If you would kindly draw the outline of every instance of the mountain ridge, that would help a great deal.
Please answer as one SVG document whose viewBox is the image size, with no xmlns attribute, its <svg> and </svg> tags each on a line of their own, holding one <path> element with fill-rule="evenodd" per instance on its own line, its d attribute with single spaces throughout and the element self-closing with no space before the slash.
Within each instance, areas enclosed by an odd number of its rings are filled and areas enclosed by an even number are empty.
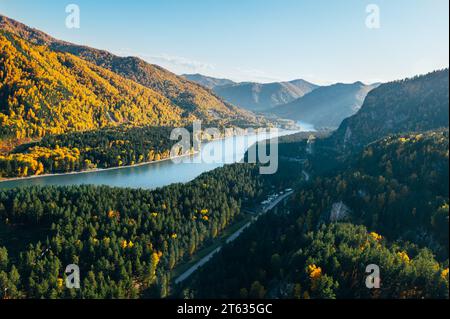
<svg viewBox="0 0 450 319">
<path fill-rule="evenodd" d="M 281 117 L 312 124 L 319 128 L 324 127 L 333 128 L 338 127 L 343 120 L 357 112 L 361 106 L 368 92 L 373 89 L 373 86 L 364 84 L 360 81 L 350 84 L 342 83 L 338 83 L 328 86 L 320 87 L 302 97 L 287 104 L 278 106 L 271 112 L 280 117 Z"/>
<path fill-rule="evenodd" d="M 224 100 L 247 110 L 261 112 L 289 102 L 301 97 L 319 87 L 316 85 L 302 79 L 297 79 L 289 81 L 267 83 L 247 82 L 237 82 L 227 79 L 222 79 L 206 76 L 199 74 L 186 74 L 185 77 L 209 88 Z"/>
<path fill-rule="evenodd" d="M 105 50 L 101 50 L 56 39 L 49 35 L 39 30 L 29 27 L 22 23 L 2 15 L 0 15 L 0 28 L 17 35 L 23 39 L 37 45 L 45 45 L 54 51 L 70 53 L 96 65 L 109 70 L 125 78 L 132 80 L 153 90 L 161 94 L 169 99 L 176 105 L 188 113 L 194 113 L 195 116 L 205 120 L 218 120 L 227 121 L 235 119 L 243 118 L 249 121 L 255 121 L 254 115 L 223 101 L 211 91 L 206 89 L 198 84 L 187 80 L 157 65 L 150 64 L 139 58 L 135 57 L 119 57 Z"/>
<path fill-rule="evenodd" d="M 213 89 L 214 87 L 228 85 L 236 84 L 237 82 L 224 78 L 217 78 L 203 75 L 199 73 L 194 73 L 196 74 L 182 74 L 181 76 L 191 81 L 199 84 L 209 89 Z"/>
<path fill-rule="evenodd" d="M 341 147 L 351 149 L 355 147 L 359 148 L 386 135 L 413 131 L 418 132 L 449 126 L 449 68 L 445 69 L 434 71 L 430 73 L 383 84 L 368 94 L 360 110 L 354 115 L 344 120 L 338 129 L 330 138 L 330 142 Z"/>
<path fill-rule="evenodd" d="M 183 116 L 184 111 L 159 93 L 68 53 L 54 52 L 44 46 L 34 45 L 7 31 L 0 30 L 0 103 L 0 131 L 2 138 L 13 137 L 18 139 L 27 138 L 39 138 L 48 134 L 57 134 L 73 131 L 81 131 L 127 123 L 138 125 L 181 125 L 195 118 L 193 115 Z"/>
</svg>

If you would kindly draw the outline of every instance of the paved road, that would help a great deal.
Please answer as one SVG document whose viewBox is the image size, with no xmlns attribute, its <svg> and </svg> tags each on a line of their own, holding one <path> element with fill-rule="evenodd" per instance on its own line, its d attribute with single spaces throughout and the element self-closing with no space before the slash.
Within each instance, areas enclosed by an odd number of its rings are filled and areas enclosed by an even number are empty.
<svg viewBox="0 0 450 319">
<path fill-rule="evenodd" d="M 269 205 L 263 208 L 263 213 L 266 213 L 271 210 L 276 206 L 282 201 L 286 198 L 293 194 L 293 191 L 291 191 L 279 197 Z"/>
<path fill-rule="evenodd" d="M 233 241 L 239 237 L 244 231 L 262 215 L 266 213 L 271 210 L 286 198 L 293 194 L 293 190 L 281 196 L 267 206 L 264 207 L 261 213 L 256 216 L 251 222 L 249 222 L 228 237 L 225 242 L 227 244 Z M 175 284 L 180 283 L 184 281 L 202 266 L 208 262 L 213 256 L 221 250 L 223 246 L 220 246 L 214 250 L 210 253 L 201 259 L 186 271 L 177 278 L 176 277 Z"/>
<path fill-rule="evenodd" d="M 220 246 L 214 250 L 195 264 L 175 280 L 175 284 L 181 283 L 185 280 L 191 275 L 199 268 L 205 264 L 212 258 L 214 254 L 218 253 L 221 250 L 222 246 Z"/>
<path fill-rule="evenodd" d="M 310 174 L 304 170 L 302 170 L 302 173 L 305 178 L 305 182 L 306 181 L 308 182 L 310 179 Z"/>
</svg>

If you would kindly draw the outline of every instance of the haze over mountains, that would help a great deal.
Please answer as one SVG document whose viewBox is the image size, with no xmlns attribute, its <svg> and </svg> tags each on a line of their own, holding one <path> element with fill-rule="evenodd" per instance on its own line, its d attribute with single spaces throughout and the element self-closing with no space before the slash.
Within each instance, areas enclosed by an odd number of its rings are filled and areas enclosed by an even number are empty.
<svg viewBox="0 0 450 319">
<path fill-rule="evenodd" d="M 270 111 L 280 117 L 305 122 L 312 124 L 316 127 L 324 127 L 335 128 L 339 126 L 344 119 L 356 113 L 360 108 L 363 103 L 366 96 L 376 85 L 366 85 L 360 82 L 350 84 L 346 84 L 340 83 L 329 86 L 320 87 L 308 94 L 288 104 L 280 106 Z"/>
<path fill-rule="evenodd" d="M 189 80 L 197 83 L 201 85 L 210 89 L 214 89 L 215 87 L 229 85 L 234 85 L 238 83 L 228 79 L 223 79 L 211 77 L 203 75 L 196 73 L 198 74 L 183 74 L 182 76 Z"/>
<path fill-rule="evenodd" d="M 102 110 L 91 103 L 91 110 L 82 107 L 76 108 L 82 112 L 91 112 L 89 116 L 80 115 L 68 121 L 69 111 L 65 115 L 57 114 L 59 109 L 51 109 L 51 115 L 43 116 L 48 107 L 38 108 L 27 99 L 22 99 L 29 104 L 22 104 L 26 112 L 38 114 L 39 121 L 31 125 L 19 124 L 27 114 L 21 114 L 19 99 L 14 100 L 18 105 L 10 104 L 6 122 L 17 128 L 9 131 L 19 137 L 45 134 L 46 129 L 57 132 L 100 127 L 125 123 L 156 124 L 177 124 L 198 119 L 208 122 L 231 123 L 258 123 L 260 119 L 250 112 L 272 113 L 281 118 L 310 123 L 318 127 L 338 127 L 344 118 L 352 115 L 359 109 L 366 95 L 374 86 L 368 86 L 359 82 L 352 84 L 339 84 L 321 87 L 300 79 L 287 82 L 278 82 L 265 84 L 248 82 L 236 83 L 230 80 L 203 76 L 199 74 L 178 76 L 158 66 L 150 64 L 136 57 L 119 57 L 108 52 L 55 39 L 39 30 L 33 29 L 19 22 L 0 15 L 0 25 L 3 35 L 3 42 L 9 42 L 10 46 L 4 45 L 5 50 L 15 48 L 15 52 L 5 52 L 5 54 L 14 54 L 16 59 L 31 62 L 34 57 L 23 55 L 22 47 L 39 53 L 40 57 L 50 64 L 52 72 L 62 67 L 72 75 L 63 75 L 70 83 L 95 86 L 82 89 L 82 96 L 90 96 L 89 90 L 95 94 L 97 99 L 106 101 Z M 129 80 L 146 88 L 124 89 L 109 93 L 111 96 L 119 92 L 125 96 L 135 93 L 124 102 L 115 95 L 112 102 L 101 95 L 110 89 L 96 90 L 96 85 L 105 86 L 104 82 L 95 83 L 98 79 L 93 75 L 95 80 L 88 83 L 82 79 L 87 74 L 74 74 L 69 64 L 55 64 L 67 59 L 84 71 L 89 69 L 104 79 L 119 76 L 124 80 L 117 80 L 111 85 L 117 89 L 117 85 L 134 86 Z M 9 66 L 20 70 L 18 81 L 37 81 L 33 78 L 38 70 L 28 73 L 16 62 Z M 10 83 L 3 87 L 3 98 L 24 93 L 15 89 L 20 88 L 9 78 Z M 73 91 L 74 86 L 59 89 L 72 92 L 61 101 L 60 106 L 65 108 L 64 100 L 73 104 Z M 135 102 L 141 89 L 145 91 L 142 95 L 155 97 L 152 102 Z M 130 111 L 131 104 L 136 105 L 141 103 L 140 111 Z M 44 130 L 41 122 L 45 117 L 48 121 Z M 48 52 L 41 51 L 38 46 L 44 46 Z M 74 60 L 70 55 L 78 56 L 82 60 Z M 150 106 L 148 115 L 144 103 Z M 51 52 L 55 52 L 59 57 L 55 59 Z M 53 77 L 61 76 L 65 72 L 61 72 Z M 6 87 L 12 89 L 6 93 Z"/>
<path fill-rule="evenodd" d="M 425 75 L 417 76 L 413 78 L 383 84 L 369 93 L 362 107 L 355 115 L 345 119 L 338 129 L 331 138 L 333 144 L 349 149 L 361 147 L 377 140 L 386 135 L 413 131 L 418 132 L 447 127 L 449 126 L 449 68 L 443 70 L 435 71 Z"/>
<path fill-rule="evenodd" d="M 211 89 L 219 96 L 230 103 L 249 110 L 273 114 L 281 118 L 310 123 L 317 127 L 337 128 L 343 119 L 356 113 L 361 106 L 368 92 L 379 85 L 378 84 L 366 85 L 361 82 L 349 84 L 338 83 L 330 86 L 319 86 L 300 79 L 287 82 L 278 82 L 265 84 L 248 82 L 236 83 L 229 80 L 209 77 L 198 74 L 183 76 L 189 79 Z"/>
<path fill-rule="evenodd" d="M 317 88 L 319 86 L 300 79 L 287 82 L 277 82 L 264 84 L 251 82 L 236 83 L 230 80 L 213 78 L 197 74 L 192 75 L 183 75 L 188 79 L 210 88 L 218 95 L 228 102 L 240 107 L 253 111 L 265 111 L 279 105 L 285 104 L 303 96 Z"/>
</svg>

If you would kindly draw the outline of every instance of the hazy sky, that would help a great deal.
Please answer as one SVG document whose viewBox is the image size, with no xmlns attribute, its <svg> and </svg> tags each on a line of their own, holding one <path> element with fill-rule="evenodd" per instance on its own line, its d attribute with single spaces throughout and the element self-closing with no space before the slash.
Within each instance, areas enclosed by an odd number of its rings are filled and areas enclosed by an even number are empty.
<svg viewBox="0 0 450 319">
<path fill-rule="evenodd" d="M 0 0 L 0 13 L 42 30 L 58 38 L 77 43 L 108 50 L 121 55 L 134 55 L 178 73 L 198 73 L 241 81 L 255 81 L 266 82 L 302 78 L 321 84 L 336 82 L 353 82 L 359 80 L 366 82 L 388 81 L 427 72 L 449 66 L 449 0 L 227 0 L 53 0 Z M 72 2 L 80 7 L 81 19 L 80 29 L 67 29 L 65 23 L 67 14 L 64 9 Z M 374 3 L 380 8 L 380 29 L 371 29 L 366 26 L 366 6 Z"/>
</svg>

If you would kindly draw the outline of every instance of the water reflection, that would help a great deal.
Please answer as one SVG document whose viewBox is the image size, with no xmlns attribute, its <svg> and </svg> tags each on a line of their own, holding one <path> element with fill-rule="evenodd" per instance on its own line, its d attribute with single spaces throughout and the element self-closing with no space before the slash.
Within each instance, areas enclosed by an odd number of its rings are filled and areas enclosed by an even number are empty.
<svg viewBox="0 0 450 319">
<path fill-rule="evenodd" d="M 35 185 L 45 186 L 46 185 L 80 185 L 84 184 L 101 185 L 106 185 L 116 187 L 125 187 L 151 189 L 168 185 L 174 183 L 184 183 L 192 180 L 201 174 L 227 164 L 239 162 L 244 158 L 245 153 L 250 146 L 257 142 L 271 137 L 289 135 L 295 133 L 294 131 L 280 131 L 275 135 L 269 136 L 267 132 L 245 136 L 235 136 L 202 144 L 202 151 L 194 156 L 182 158 L 180 163 L 175 163 L 170 160 L 138 166 L 116 169 L 90 172 L 78 174 L 68 174 L 64 175 L 48 176 L 4 182 L 0 183 L 0 188 L 6 188 L 23 187 Z"/>
</svg>

